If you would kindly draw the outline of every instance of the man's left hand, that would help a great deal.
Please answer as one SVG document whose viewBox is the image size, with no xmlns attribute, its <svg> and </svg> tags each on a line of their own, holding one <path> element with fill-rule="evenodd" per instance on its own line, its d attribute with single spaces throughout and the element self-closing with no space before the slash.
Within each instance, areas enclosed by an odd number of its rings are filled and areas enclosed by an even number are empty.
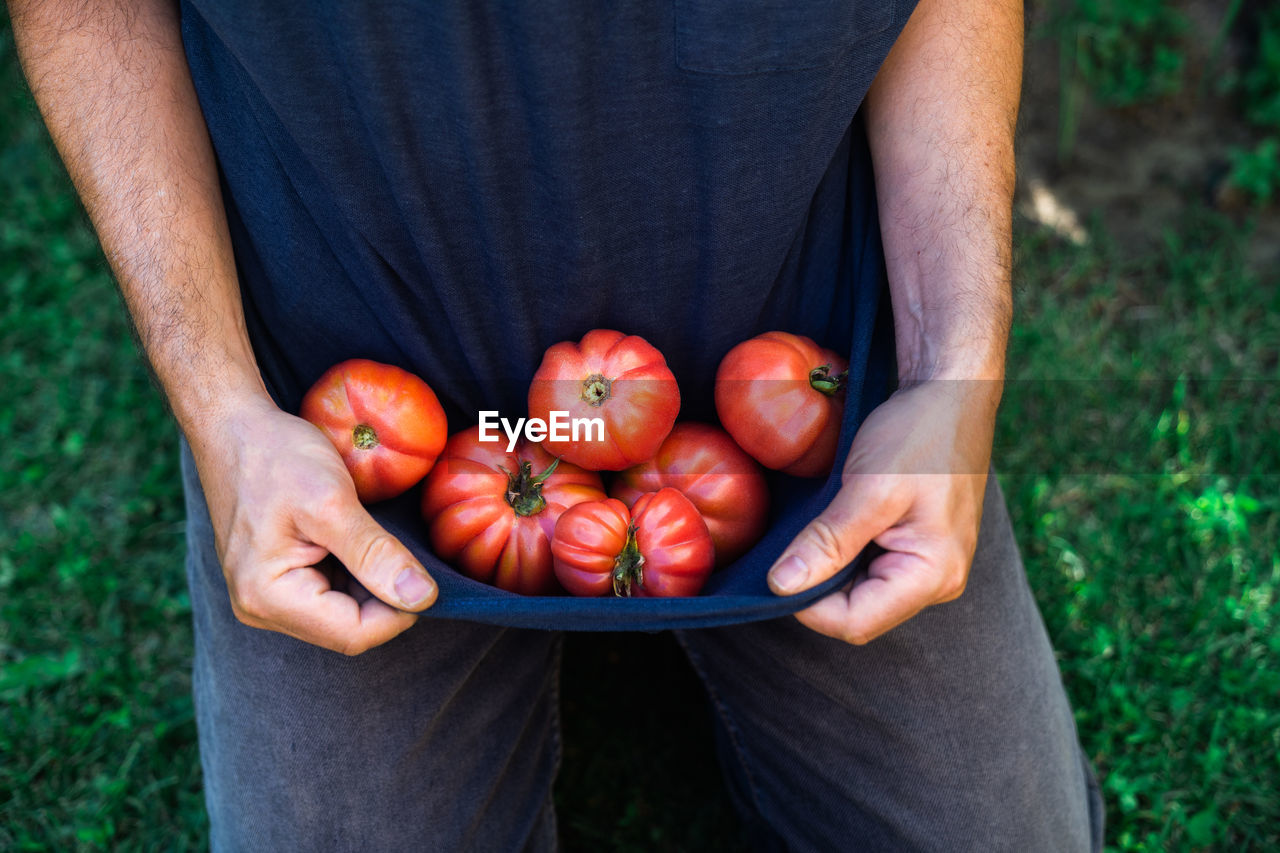
<svg viewBox="0 0 1280 853">
<path fill-rule="evenodd" d="M 872 541 L 884 551 L 870 562 L 865 575 L 796 614 L 801 623 L 820 633 L 855 644 L 864 644 L 906 621 L 926 607 L 956 599 L 963 592 L 976 545 L 983 504 L 1000 383 L 994 381 L 934 380 L 900 390 L 871 413 L 856 435 L 843 470 L 843 485 L 829 506 L 797 536 L 770 571 L 769 582 L 776 594 L 790 595 L 824 582 L 844 568 Z"/>
</svg>

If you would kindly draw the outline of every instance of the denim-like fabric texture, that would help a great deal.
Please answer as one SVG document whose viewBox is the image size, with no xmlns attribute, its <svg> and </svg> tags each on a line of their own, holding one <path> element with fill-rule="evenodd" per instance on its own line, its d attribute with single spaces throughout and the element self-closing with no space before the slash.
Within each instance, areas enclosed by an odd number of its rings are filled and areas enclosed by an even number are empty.
<svg viewBox="0 0 1280 853">
<path fill-rule="evenodd" d="M 290 412 L 322 371 L 346 358 L 363 357 L 400 365 L 426 378 L 442 400 L 453 432 L 475 423 L 482 408 L 523 417 L 528 384 L 547 346 L 601 327 L 642 335 L 663 352 L 682 389 L 682 419 L 714 420 L 712 387 L 716 366 L 732 345 L 769 329 L 797 332 L 850 356 L 851 369 L 840 459 L 865 415 L 888 395 L 894 370 L 892 329 L 869 154 L 857 111 L 870 82 L 914 4 L 910 0 L 822 2 L 833 14 L 801 14 L 777 0 L 586 4 L 578 2 L 434 2 L 266 4 L 242 0 L 186 0 L 181 13 L 187 55 L 221 168 L 249 330 L 269 391 Z M 431 556 L 412 494 L 373 511 L 436 575 L 442 592 L 431 616 L 524 627 L 589 630 L 688 627 L 758 620 L 794 611 L 825 590 L 784 600 L 769 594 L 764 575 L 785 544 L 824 507 L 839 485 L 835 475 L 823 482 L 776 477 L 770 533 L 757 548 L 713 577 L 704 595 L 686 600 L 525 599 L 470 581 Z"/>
<path fill-rule="evenodd" d="M 1104 808 L 1093 772 L 1078 743 L 1074 721 L 1047 634 L 1026 578 L 995 474 L 990 475 L 979 542 L 965 593 L 956 601 L 932 607 L 867 645 L 859 648 L 811 632 L 792 618 L 678 634 L 710 693 L 717 723 L 718 749 L 736 805 L 762 849 L 799 851 L 1044 851 L 1101 851 Z"/>
<path fill-rule="evenodd" d="M 558 686 L 560 634 L 427 619 L 388 643 L 352 659 L 272 632 L 249 628 L 236 620 L 217 558 L 211 524 L 190 453 L 184 441 L 182 459 L 187 503 L 188 574 L 195 632 L 193 684 L 205 796 L 214 851 L 314 852 L 367 851 L 552 850 L 556 840 L 550 788 L 560 759 Z"/>
<path fill-rule="evenodd" d="M 931 608 L 865 647 L 852 647 L 812 633 L 790 618 L 677 633 L 710 694 L 725 777 L 750 836 L 762 849 L 1046 853 L 1102 850 L 1103 808 L 1096 783 L 1080 749 L 1057 667 L 1018 557 L 1006 511 L 993 476 L 969 589 L 955 602 Z M 425 618 L 395 640 L 352 659 L 238 623 L 230 609 L 198 480 L 184 444 L 189 576 L 196 641 L 194 684 L 206 799 L 215 851 L 554 850 L 557 830 L 550 791 L 560 759 L 558 689 L 561 634 Z"/>
</svg>

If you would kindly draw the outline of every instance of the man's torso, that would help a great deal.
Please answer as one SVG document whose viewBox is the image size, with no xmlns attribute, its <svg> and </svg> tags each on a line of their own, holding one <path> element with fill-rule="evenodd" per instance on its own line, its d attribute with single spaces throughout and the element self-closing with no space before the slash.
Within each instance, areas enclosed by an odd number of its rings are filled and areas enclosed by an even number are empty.
<svg viewBox="0 0 1280 853">
<path fill-rule="evenodd" d="M 183 3 L 183 38 L 221 166 L 250 329 L 269 387 L 287 410 L 328 365 L 358 355 L 402 365 L 428 377 L 456 425 L 472 421 L 481 407 L 522 412 L 524 389 L 546 346 L 603 326 L 643 335 L 663 351 L 685 390 L 686 414 L 707 418 L 714 365 L 735 342 L 772 327 L 801 332 L 848 353 L 854 314 L 877 310 L 883 275 L 867 154 L 855 110 L 909 11 L 910 2 L 716 3 L 677 0 L 655 3 L 319 3 L 295 10 L 283 4 L 200 1 Z"/>
</svg>

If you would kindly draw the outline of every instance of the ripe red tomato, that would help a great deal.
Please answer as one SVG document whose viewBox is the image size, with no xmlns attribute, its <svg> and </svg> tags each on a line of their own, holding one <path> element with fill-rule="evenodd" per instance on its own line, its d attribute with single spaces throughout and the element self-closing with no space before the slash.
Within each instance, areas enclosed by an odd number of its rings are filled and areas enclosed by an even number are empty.
<svg viewBox="0 0 1280 853">
<path fill-rule="evenodd" d="M 724 430 L 708 424 L 688 422 L 677 424 L 652 460 L 622 471 L 610 489 L 611 495 L 631 507 L 641 495 L 669 486 L 679 490 L 697 507 L 707 525 L 715 546 L 715 566 L 721 567 L 734 561 L 756 543 L 764 531 L 769 504 L 769 494 L 762 471 L 755 461 L 737 445 Z"/>
<path fill-rule="evenodd" d="M 714 546 L 704 521 L 694 505 L 678 491 L 669 487 L 639 497 L 631 511 L 618 499 L 584 502 L 567 510 L 557 523 L 551 546 L 556 577 L 569 592 L 581 596 L 601 596 L 611 591 L 618 596 L 657 597 L 695 596 L 700 590 L 713 569 Z"/>
<path fill-rule="evenodd" d="M 677 384 L 661 353 L 642 338 L 608 330 L 592 330 L 579 343 L 561 342 L 550 347 L 533 379 L 528 398 L 529 416 L 550 423 L 551 412 L 563 412 L 567 420 L 600 418 L 604 424 L 603 436 L 579 434 L 578 440 L 553 440 L 550 435 L 544 443 L 548 450 L 570 462 L 591 470 L 620 470 L 652 458 L 672 428 L 681 405 Z"/>
<path fill-rule="evenodd" d="M 797 476 L 814 477 L 827 475 L 835 458 L 843 410 L 848 362 L 832 350 L 821 348 L 809 338 L 784 332 L 768 332 L 735 346 L 722 361 L 716 375 L 715 398 L 718 417 L 739 446 L 766 467 Z"/>
<path fill-rule="evenodd" d="M 364 359 L 354 359 L 342 362 L 326 371 L 303 398 L 299 415 L 320 428 L 338 450 L 353 478 L 360 501 L 371 503 L 398 496 L 422 479 L 431 469 L 447 438 L 446 416 L 434 392 L 424 380 L 400 368 Z"/>
<path fill-rule="evenodd" d="M 554 458 L 538 444 L 521 439 L 513 453 L 506 453 L 506 437 L 494 442 L 480 442 L 478 426 L 451 436 L 439 461 L 424 485 L 422 511 L 434 552 L 471 577 L 509 591 L 530 595 L 546 594 L 556 590 L 550 543 L 558 518 L 569 506 L 606 498 L 599 475 Z"/>
</svg>

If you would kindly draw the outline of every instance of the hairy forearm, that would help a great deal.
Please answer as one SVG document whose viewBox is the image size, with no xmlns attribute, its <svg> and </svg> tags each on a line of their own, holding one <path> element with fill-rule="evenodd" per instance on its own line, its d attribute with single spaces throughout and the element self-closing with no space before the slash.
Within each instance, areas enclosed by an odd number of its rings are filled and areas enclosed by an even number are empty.
<svg viewBox="0 0 1280 853">
<path fill-rule="evenodd" d="M 874 542 L 881 552 L 868 562 L 865 577 L 796 614 L 802 623 L 823 634 L 863 644 L 911 618 L 923 608 L 956 599 L 963 592 L 978 541 L 1010 320 L 1011 205 L 1014 181 L 1013 140 L 1021 78 L 1022 0 L 921 0 L 866 97 L 865 116 L 875 175 L 881 231 L 894 314 L 900 388 L 862 422 L 846 458 L 841 488 L 830 504 L 793 542 L 770 572 L 771 587 L 787 595 L 830 579 Z"/>
<path fill-rule="evenodd" d="M 43 117 L 88 212 L 127 303 L 147 355 L 183 429 L 196 440 L 205 424 L 241 401 L 266 398 L 248 340 L 214 157 L 183 53 L 176 4 L 160 0 L 111 0 L 89 3 L 54 0 L 11 0 L 9 5 L 19 58 Z"/>
<path fill-rule="evenodd" d="M 1021 0 L 922 0 L 876 79 L 866 101 L 867 125 L 875 171 L 883 240 L 895 318 L 900 379 L 905 385 L 932 379 L 998 380 L 980 383 L 998 398 L 1011 312 L 1010 275 L 1012 197 L 1014 189 L 1013 137 L 1020 94 L 1023 26 Z"/>
</svg>

